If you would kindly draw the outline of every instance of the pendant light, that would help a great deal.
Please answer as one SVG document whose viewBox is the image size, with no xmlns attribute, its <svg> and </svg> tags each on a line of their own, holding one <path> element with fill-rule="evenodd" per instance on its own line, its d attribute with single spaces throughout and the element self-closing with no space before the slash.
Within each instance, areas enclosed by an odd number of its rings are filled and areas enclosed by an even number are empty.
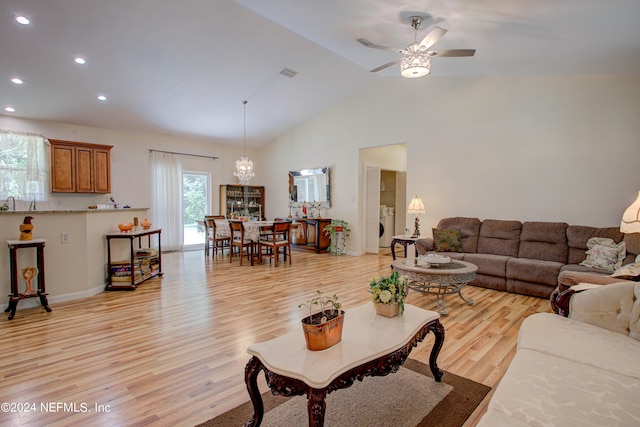
<svg viewBox="0 0 640 427">
<path fill-rule="evenodd" d="M 246 154 L 246 108 L 247 100 L 243 100 L 243 138 L 244 156 L 242 156 L 240 160 L 236 160 L 236 172 L 234 172 L 234 176 L 238 178 L 239 183 L 245 185 L 249 185 L 251 178 L 255 176 L 255 174 L 253 171 L 253 162 L 249 160 Z"/>
</svg>

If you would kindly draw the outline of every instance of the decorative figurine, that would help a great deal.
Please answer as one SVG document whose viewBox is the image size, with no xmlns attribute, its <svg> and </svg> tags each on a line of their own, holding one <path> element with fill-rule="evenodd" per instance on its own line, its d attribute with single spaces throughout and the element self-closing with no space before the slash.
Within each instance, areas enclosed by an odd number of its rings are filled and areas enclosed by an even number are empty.
<svg viewBox="0 0 640 427">
<path fill-rule="evenodd" d="M 26 296 L 30 296 L 38 294 L 32 287 L 32 282 L 35 278 L 39 272 L 36 267 L 26 267 L 21 270 L 22 276 L 26 283 L 25 292 L 21 295 Z"/>
<path fill-rule="evenodd" d="M 19 240 L 24 241 L 28 240 L 32 240 L 32 235 L 33 225 L 30 221 L 34 218 L 31 216 L 26 216 L 24 219 L 23 224 L 20 224 L 19 229 L 20 227 L 20 235 Z"/>
</svg>

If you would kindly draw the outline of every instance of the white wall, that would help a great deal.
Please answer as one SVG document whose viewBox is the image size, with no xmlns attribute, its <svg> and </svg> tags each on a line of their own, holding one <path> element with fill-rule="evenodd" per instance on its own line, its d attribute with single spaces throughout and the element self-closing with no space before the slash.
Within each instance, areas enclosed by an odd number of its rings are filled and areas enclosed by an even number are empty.
<svg viewBox="0 0 640 427">
<path fill-rule="evenodd" d="M 541 77 L 431 77 L 420 79 L 385 78 L 379 80 L 289 132 L 260 151 L 258 164 L 270 165 L 263 177 L 271 212 L 279 206 L 286 211 L 286 169 L 331 165 L 334 176 L 332 208 L 322 216 L 344 218 L 359 229 L 364 225 L 358 223 L 358 149 L 405 142 L 407 146 L 407 194 L 418 194 L 425 202 L 428 212 L 421 218 L 422 230 L 429 230 L 441 217 L 468 216 L 484 218 L 554 221 L 596 226 L 617 226 L 625 208 L 633 201 L 640 186 L 640 119 L 640 76 L 545 76 Z M 352 234 L 349 251 L 358 253 L 362 251 L 361 230 Z"/>
</svg>

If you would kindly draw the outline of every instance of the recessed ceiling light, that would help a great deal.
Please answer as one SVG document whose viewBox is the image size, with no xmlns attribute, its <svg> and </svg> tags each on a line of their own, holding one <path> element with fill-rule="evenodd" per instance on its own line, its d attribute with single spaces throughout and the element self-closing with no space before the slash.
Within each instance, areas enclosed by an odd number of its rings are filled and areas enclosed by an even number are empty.
<svg viewBox="0 0 640 427">
<path fill-rule="evenodd" d="M 16 111 L 15 108 L 8 106 L 9 107 L 5 107 L 4 110 L 8 112 L 14 112 Z"/>
<path fill-rule="evenodd" d="M 108 98 L 104 95 L 101 95 L 97 96 L 97 99 L 100 101 L 106 101 L 107 99 Z"/>
<path fill-rule="evenodd" d="M 27 18 L 23 16 L 16 16 L 15 18 L 16 22 L 17 22 L 23 25 L 27 25 L 30 24 L 30 20 Z"/>
<path fill-rule="evenodd" d="M 74 60 L 77 64 L 83 65 L 86 64 L 86 60 L 84 58 L 80 57 L 75 57 Z"/>
<path fill-rule="evenodd" d="M 16 77 L 14 78 L 12 78 L 11 81 L 16 84 L 22 84 L 25 82 L 21 79 Z"/>
</svg>

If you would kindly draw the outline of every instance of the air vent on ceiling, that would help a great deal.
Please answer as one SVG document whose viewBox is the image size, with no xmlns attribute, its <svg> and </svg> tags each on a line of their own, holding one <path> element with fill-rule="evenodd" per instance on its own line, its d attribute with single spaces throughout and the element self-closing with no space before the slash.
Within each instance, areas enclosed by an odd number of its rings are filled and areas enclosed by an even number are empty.
<svg viewBox="0 0 640 427">
<path fill-rule="evenodd" d="M 282 75 L 291 78 L 295 77 L 295 76 L 299 73 L 289 68 L 285 68 L 279 73 Z"/>
</svg>

